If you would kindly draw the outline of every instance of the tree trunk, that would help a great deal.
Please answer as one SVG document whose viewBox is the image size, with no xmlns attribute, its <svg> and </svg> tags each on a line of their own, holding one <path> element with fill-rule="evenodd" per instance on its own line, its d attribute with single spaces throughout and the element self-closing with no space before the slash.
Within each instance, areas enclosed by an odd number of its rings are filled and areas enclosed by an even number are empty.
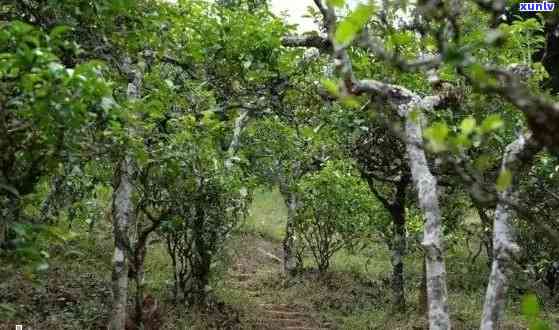
<svg viewBox="0 0 559 330">
<path fill-rule="evenodd" d="M 283 178 L 280 178 L 279 183 L 279 189 L 287 209 L 287 218 L 285 230 L 285 235 L 282 243 L 283 249 L 283 271 L 287 276 L 291 276 L 295 275 L 300 266 L 297 256 L 297 249 L 295 237 L 295 225 L 298 203 L 297 197 L 295 192 L 291 191 L 288 181 Z M 294 177 L 300 177 L 299 167 L 295 164 Z"/>
<path fill-rule="evenodd" d="M 131 258 L 131 263 L 128 271 L 133 273 L 134 282 L 136 287 L 135 298 L 135 303 L 134 322 L 139 326 L 143 326 L 143 312 L 144 308 L 143 304 L 144 300 L 144 266 L 147 249 L 147 244 L 150 233 L 158 227 L 160 220 L 156 219 L 151 226 L 140 233 L 137 241 L 134 245 L 134 252 Z"/>
<path fill-rule="evenodd" d="M 173 271 L 173 301 L 175 304 L 178 302 L 179 286 L 178 278 L 177 257 L 176 247 L 177 243 L 174 238 L 173 234 L 169 234 L 165 236 L 166 242 L 167 252 L 170 257 Z"/>
<path fill-rule="evenodd" d="M 512 258 L 518 252 L 519 248 L 514 241 L 511 221 L 514 216 L 514 212 L 510 205 L 510 201 L 514 199 L 513 185 L 511 185 L 503 191 L 499 193 L 499 201 L 495 213 L 493 233 L 493 262 L 485 299 L 480 329 L 485 330 L 499 329 L 499 322 L 501 318 L 506 300 L 506 296 Z M 540 150 L 529 141 L 530 137 L 526 137 L 522 135 L 519 138 L 507 146 L 502 162 L 502 171 L 518 171 L 522 165 L 530 160 Z"/>
<path fill-rule="evenodd" d="M 132 214 L 133 210 L 132 199 L 131 162 L 129 157 L 125 157 L 121 162 L 117 171 L 114 190 L 113 203 L 113 226 L 115 241 L 115 247 L 113 259 L 113 270 L 112 279 L 113 301 L 112 314 L 110 322 L 110 330 L 121 330 L 125 328 L 128 288 L 128 278 L 127 255 L 129 247 L 128 229 L 132 221 Z"/>
<path fill-rule="evenodd" d="M 1 248 L 7 239 L 6 235 L 7 229 L 7 223 L 4 221 L 6 220 L 3 216 L 1 220 L 0 218 L 0 246 Z"/>
<path fill-rule="evenodd" d="M 47 196 L 42 203 L 41 208 L 41 223 L 47 223 L 52 224 L 52 220 L 56 219 L 58 215 L 59 211 L 59 205 L 52 205 L 56 203 L 56 199 L 59 198 L 62 193 L 62 187 L 66 178 L 62 175 L 55 175 L 52 181 L 52 185 L 50 190 Z"/>
<path fill-rule="evenodd" d="M 409 173 L 402 173 L 400 178 L 395 187 L 396 189 L 394 201 L 390 201 L 379 193 L 375 187 L 375 183 L 372 177 L 362 170 L 361 175 L 368 182 L 369 189 L 382 204 L 386 210 L 390 213 L 392 222 L 393 234 L 387 241 L 387 245 L 392 254 L 391 262 L 392 266 L 392 279 L 391 283 L 392 293 L 392 311 L 398 313 L 404 312 L 406 308 L 405 293 L 404 268 L 403 258 L 406 251 L 406 194 L 410 181 Z"/>
<path fill-rule="evenodd" d="M 484 247 L 485 247 L 488 260 L 488 267 L 491 268 L 493 259 L 494 259 L 493 254 L 493 224 L 490 219 L 483 207 L 474 201 L 474 205 L 476 208 L 482 224 L 484 231 L 482 239 Z"/>
<path fill-rule="evenodd" d="M 190 301 L 193 305 L 202 306 L 206 300 L 206 290 L 209 282 L 210 268 L 212 257 L 211 247 L 206 243 L 215 241 L 209 236 L 213 235 L 212 230 L 208 228 L 212 224 L 207 224 L 205 212 L 198 207 L 194 219 L 193 234 L 194 240 L 192 272 L 193 281 L 190 290 L 192 294 Z"/>
<path fill-rule="evenodd" d="M 441 214 L 439 207 L 437 181 L 430 170 L 423 147 L 422 120 L 422 114 L 415 111 L 416 116 L 410 114 L 418 106 L 419 102 L 411 102 L 406 106 L 405 111 L 406 122 L 405 126 L 406 146 L 410 167 L 414 184 L 417 191 L 419 203 L 425 218 L 423 245 L 426 255 L 426 271 L 428 302 L 429 330 L 446 330 L 451 328 L 449 313 L 445 263 L 443 254 Z"/>
<path fill-rule="evenodd" d="M 112 291 L 113 291 L 113 304 L 112 313 L 109 326 L 110 330 L 122 330 L 125 328 L 128 293 L 128 255 L 131 251 L 129 235 L 128 231 L 130 226 L 134 224 L 133 217 L 134 208 L 133 203 L 132 164 L 132 160 L 130 156 L 126 155 L 120 162 L 116 171 L 113 193 L 113 227 L 115 242 L 115 248 L 113 258 Z M 130 77 L 132 78 L 127 87 L 127 100 L 134 101 L 140 98 L 140 93 L 142 85 L 143 74 L 141 70 L 131 68 L 130 58 L 126 58 L 123 64 L 123 69 L 128 72 Z"/>
<path fill-rule="evenodd" d="M 249 120 L 249 113 L 247 109 L 241 107 L 239 115 L 235 121 L 235 126 L 233 131 L 233 135 L 229 146 L 227 151 L 228 155 L 227 159 L 225 161 L 225 165 L 227 169 L 231 168 L 233 164 L 233 159 L 236 153 L 240 146 L 240 140 L 242 132 Z"/>
<path fill-rule="evenodd" d="M 284 254 L 283 259 L 283 265 L 285 274 L 291 276 L 295 274 L 297 270 L 297 263 L 295 241 L 295 221 L 297 205 L 297 198 L 295 193 L 291 192 L 286 192 L 286 202 L 288 211 L 287 215 L 287 219 L 285 235 L 283 242 L 283 250 Z"/>
<path fill-rule="evenodd" d="M 9 221 L 11 220 L 12 214 L 10 205 L 11 205 L 9 200 L 6 204 L 2 203 L 1 208 L 7 212 L 4 214 L 0 213 L 0 249 L 2 249 L 3 245 L 6 243 L 7 239 L 7 232 Z"/>
<path fill-rule="evenodd" d="M 392 307 L 394 312 L 405 312 L 406 308 L 404 272 L 404 265 L 403 258 L 406 252 L 406 201 L 406 194 L 410 180 L 409 173 L 403 173 L 396 186 L 396 194 L 393 202 L 389 207 L 393 223 L 393 235 L 391 247 L 392 249 L 392 265 L 393 269 L 392 280 L 392 290 L 393 296 Z"/>
<path fill-rule="evenodd" d="M 134 314 L 135 323 L 139 326 L 143 324 L 143 312 L 144 290 L 144 267 L 145 253 L 146 249 L 144 244 L 136 254 L 136 259 L 134 262 L 135 273 L 134 274 L 134 280 L 136 288 L 135 299 L 135 316 Z"/>
<path fill-rule="evenodd" d="M 405 208 L 404 205 L 396 201 L 392 206 L 390 211 L 393 222 L 393 234 L 391 246 L 392 254 L 391 262 L 393 268 L 391 285 L 393 297 L 392 302 L 392 308 L 394 312 L 404 312 L 406 308 L 404 281 L 404 267 L 403 258 L 405 254 L 406 246 Z"/>
<path fill-rule="evenodd" d="M 9 244 L 8 240 L 10 224 L 18 223 L 20 215 L 19 200 L 20 200 L 18 196 L 7 196 L 5 204 L 0 205 L 5 211 L 4 216 L 0 213 L 0 249 L 2 249 L 5 245 Z"/>
</svg>

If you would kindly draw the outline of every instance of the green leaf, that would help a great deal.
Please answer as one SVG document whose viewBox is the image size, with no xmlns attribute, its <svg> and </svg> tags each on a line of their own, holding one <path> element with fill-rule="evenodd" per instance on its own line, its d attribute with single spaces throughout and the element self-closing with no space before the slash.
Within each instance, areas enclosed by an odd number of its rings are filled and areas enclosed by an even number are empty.
<svg viewBox="0 0 559 330">
<path fill-rule="evenodd" d="M 407 46 L 411 45 L 414 41 L 414 39 L 413 34 L 412 34 L 407 31 L 402 31 L 404 32 L 397 32 L 391 35 L 391 40 L 394 45 L 403 46 Z"/>
<path fill-rule="evenodd" d="M 360 103 L 355 97 L 350 96 L 348 97 L 344 97 L 341 101 L 343 105 L 351 109 L 356 109 L 360 108 L 361 104 Z"/>
<path fill-rule="evenodd" d="M 430 127 L 426 129 L 424 136 L 430 141 L 430 147 L 434 150 L 432 151 L 438 152 L 446 150 L 446 146 L 445 142 L 449 134 L 449 129 L 446 123 L 442 122 L 436 122 Z"/>
<path fill-rule="evenodd" d="M 351 13 L 338 25 L 335 35 L 335 39 L 338 44 L 347 45 L 353 41 L 356 35 L 365 25 L 374 12 L 375 8 L 372 4 L 361 4 Z"/>
<path fill-rule="evenodd" d="M 27 42 L 30 46 L 31 45 L 35 47 L 39 47 L 40 46 L 40 42 L 38 38 L 36 36 L 32 35 L 27 35 L 23 37 L 23 41 Z"/>
<path fill-rule="evenodd" d="M 325 90 L 331 95 L 336 97 L 339 96 L 339 91 L 337 83 L 331 80 L 327 79 L 323 79 L 321 82 Z"/>
<path fill-rule="evenodd" d="M 494 160 L 491 156 L 487 154 L 483 154 L 476 158 L 474 162 L 474 166 L 480 171 L 483 172 L 492 167 L 494 162 Z"/>
<path fill-rule="evenodd" d="M 444 55 L 444 60 L 446 63 L 453 64 L 458 64 L 463 62 L 464 60 L 464 50 L 450 44 Z"/>
<path fill-rule="evenodd" d="M 463 134 L 467 136 L 473 132 L 476 126 L 476 121 L 473 117 L 469 117 L 462 120 L 460 127 L 461 130 Z"/>
<path fill-rule="evenodd" d="M 484 119 L 484 120 L 481 125 L 481 132 L 484 133 L 488 133 L 496 130 L 504 126 L 504 123 L 500 115 L 496 114 L 493 114 Z"/>
<path fill-rule="evenodd" d="M 490 79 L 486 71 L 482 65 L 477 63 L 470 66 L 469 69 L 470 72 L 472 77 L 478 81 L 483 83 Z"/>
<path fill-rule="evenodd" d="M 66 34 L 72 31 L 72 28 L 68 26 L 57 26 L 52 29 L 49 34 L 49 37 L 53 39 L 57 39 L 58 37 L 62 37 Z"/>
<path fill-rule="evenodd" d="M 11 228 L 19 237 L 23 237 L 27 236 L 28 230 L 26 226 L 22 224 L 16 224 L 11 227 Z"/>
<path fill-rule="evenodd" d="M 448 135 L 449 133 L 449 129 L 446 123 L 442 122 L 436 122 L 430 127 L 426 130 L 426 136 L 437 141 L 444 141 Z"/>
<path fill-rule="evenodd" d="M 496 185 L 497 189 L 497 190 L 501 192 L 507 189 L 512 183 L 512 174 L 509 170 L 505 169 L 500 172 Z"/>
<path fill-rule="evenodd" d="M 471 147 L 472 143 L 466 134 L 460 134 L 450 139 L 450 142 L 453 147 L 454 151 L 460 151 L 465 150 Z"/>
<path fill-rule="evenodd" d="M 41 272 L 45 271 L 49 269 L 49 264 L 45 262 L 43 262 L 41 263 L 36 266 L 36 271 Z"/>
<path fill-rule="evenodd" d="M 0 318 L 9 319 L 14 317 L 17 313 L 17 311 L 14 305 L 7 303 L 0 303 Z"/>
</svg>

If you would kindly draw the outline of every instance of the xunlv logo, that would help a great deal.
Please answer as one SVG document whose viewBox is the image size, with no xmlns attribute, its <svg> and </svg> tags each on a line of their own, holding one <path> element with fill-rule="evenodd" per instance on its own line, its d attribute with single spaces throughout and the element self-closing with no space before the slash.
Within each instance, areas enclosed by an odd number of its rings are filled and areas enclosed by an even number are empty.
<svg viewBox="0 0 559 330">
<path fill-rule="evenodd" d="M 527 12 L 536 11 L 553 11 L 554 9 L 554 3 L 549 3 L 546 1 L 539 3 L 520 3 L 519 6 L 520 6 L 518 10 Z"/>
</svg>

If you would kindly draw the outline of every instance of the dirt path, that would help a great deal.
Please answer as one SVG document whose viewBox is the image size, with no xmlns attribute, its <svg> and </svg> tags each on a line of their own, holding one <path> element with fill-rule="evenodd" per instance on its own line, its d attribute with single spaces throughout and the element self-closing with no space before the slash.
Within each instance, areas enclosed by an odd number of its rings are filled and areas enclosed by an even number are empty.
<svg viewBox="0 0 559 330">
<path fill-rule="evenodd" d="M 236 252 L 231 269 L 229 270 L 228 285 L 238 290 L 247 300 L 251 310 L 243 321 L 243 329 L 278 329 L 303 330 L 332 329 L 333 326 L 319 322 L 317 313 L 307 306 L 287 303 L 281 298 L 281 289 L 284 280 L 281 275 L 281 252 L 280 245 L 252 235 L 246 235 L 241 238 L 239 248 Z"/>
</svg>

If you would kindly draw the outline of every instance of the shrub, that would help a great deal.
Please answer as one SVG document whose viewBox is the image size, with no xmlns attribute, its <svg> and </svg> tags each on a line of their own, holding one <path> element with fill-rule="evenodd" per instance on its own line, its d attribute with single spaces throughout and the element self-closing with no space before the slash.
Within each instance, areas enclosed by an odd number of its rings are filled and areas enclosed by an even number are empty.
<svg viewBox="0 0 559 330">
<path fill-rule="evenodd" d="M 367 186 L 356 174 L 349 163 L 329 161 L 321 171 L 303 177 L 299 184 L 299 191 L 301 203 L 296 220 L 296 232 L 301 235 L 312 255 L 320 272 L 326 271 L 329 267 L 331 257 L 342 248 L 350 248 L 359 243 L 361 238 L 369 233 L 374 226 L 373 222 L 375 217 L 375 199 L 371 196 Z"/>
</svg>

